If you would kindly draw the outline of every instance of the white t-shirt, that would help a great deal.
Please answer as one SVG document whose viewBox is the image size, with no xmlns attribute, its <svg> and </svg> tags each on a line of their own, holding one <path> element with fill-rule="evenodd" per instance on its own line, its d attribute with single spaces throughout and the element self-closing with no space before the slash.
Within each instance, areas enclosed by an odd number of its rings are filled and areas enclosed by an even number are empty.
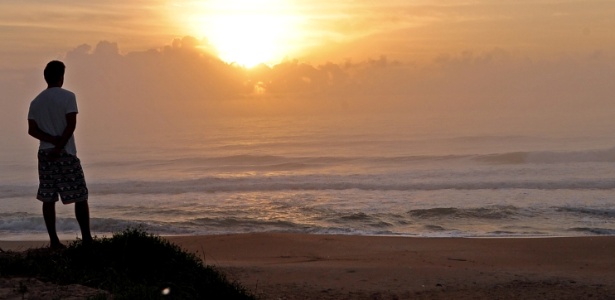
<svg viewBox="0 0 615 300">
<path fill-rule="evenodd" d="M 28 119 L 34 120 L 40 129 L 46 133 L 53 136 L 61 136 L 67 125 L 66 118 L 66 114 L 78 112 L 75 94 L 59 87 L 54 87 L 43 90 L 31 103 L 28 114 Z M 76 156 L 76 147 L 73 135 L 71 136 L 64 149 L 68 153 Z M 48 142 L 40 141 L 39 149 L 49 149 L 54 148 L 54 145 Z"/>
</svg>

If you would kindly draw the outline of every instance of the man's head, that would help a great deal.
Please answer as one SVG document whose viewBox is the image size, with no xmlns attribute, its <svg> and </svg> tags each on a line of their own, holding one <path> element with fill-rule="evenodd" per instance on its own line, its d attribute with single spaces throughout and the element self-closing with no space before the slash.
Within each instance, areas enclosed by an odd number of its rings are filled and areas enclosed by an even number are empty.
<svg viewBox="0 0 615 300">
<path fill-rule="evenodd" d="M 44 70 L 44 78 L 48 85 L 53 86 L 62 86 L 64 78 L 65 68 L 65 64 L 60 61 L 55 60 L 48 63 Z"/>
</svg>

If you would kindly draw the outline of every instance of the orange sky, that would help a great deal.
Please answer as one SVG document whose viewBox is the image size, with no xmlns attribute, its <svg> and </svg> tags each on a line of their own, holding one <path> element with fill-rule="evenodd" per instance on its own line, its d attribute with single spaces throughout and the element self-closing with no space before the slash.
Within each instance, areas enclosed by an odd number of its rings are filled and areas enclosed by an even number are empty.
<svg viewBox="0 0 615 300">
<path fill-rule="evenodd" d="M 498 1 L 418 0 L 338 1 L 302 0 L 200 1 L 134 0 L 83 1 L 5 0 L 0 3 L 0 84 L 1 96 L 0 127 L 22 132 L 15 124 L 25 124 L 26 103 L 45 87 L 40 71 L 50 59 L 64 59 L 68 65 L 66 87 L 78 93 L 83 116 L 89 118 L 85 129 L 127 125 L 131 127 L 178 124 L 189 119 L 238 114 L 296 114 L 399 113 L 409 117 L 450 116 L 487 127 L 495 125 L 508 128 L 519 126 L 538 128 L 590 123 L 608 127 L 613 125 L 615 61 L 615 1 L 580 0 Z M 268 65 L 249 70 L 228 63 L 234 61 L 241 63 L 242 57 L 250 57 L 250 65 L 262 60 Z M 118 119 L 109 124 L 108 116 Z"/>
<path fill-rule="evenodd" d="M 60 55 L 80 44 L 94 44 L 102 40 L 119 43 L 123 52 L 156 48 L 170 43 L 173 38 L 191 35 L 203 41 L 203 47 L 219 53 L 228 61 L 260 51 L 265 52 L 257 55 L 272 65 L 285 58 L 298 58 L 313 62 L 355 60 L 385 56 L 395 60 L 412 61 L 431 59 L 443 54 L 455 54 L 464 51 L 482 52 L 498 48 L 531 56 L 552 56 L 599 51 L 611 53 L 615 50 L 615 18 L 615 2 L 578 0 L 506 1 L 478 0 L 470 1 L 436 0 L 323 1 L 317 0 L 221 0 L 199 1 L 142 0 L 130 1 L 115 0 L 90 2 L 74 0 L 52 1 L 35 0 L 27 1 L 9 0 L 0 2 L 0 37 L 3 41 L 1 67 L 34 66 L 44 56 Z"/>
</svg>

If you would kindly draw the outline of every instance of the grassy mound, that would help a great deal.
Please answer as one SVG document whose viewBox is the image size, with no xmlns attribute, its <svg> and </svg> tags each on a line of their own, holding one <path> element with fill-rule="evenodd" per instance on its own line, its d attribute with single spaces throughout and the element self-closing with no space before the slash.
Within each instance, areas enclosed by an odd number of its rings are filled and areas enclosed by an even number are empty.
<svg viewBox="0 0 615 300">
<path fill-rule="evenodd" d="M 95 239 L 91 245 L 85 245 L 79 240 L 72 243 L 66 249 L 53 251 L 44 248 L 31 250 L 21 253 L 6 253 L 0 256 L 0 276 L 26 276 L 61 284 L 79 284 L 108 291 L 113 295 L 113 299 L 256 299 L 236 283 L 228 281 L 224 275 L 211 266 L 205 266 L 200 259 L 163 239 L 138 229 L 127 229 L 111 238 Z"/>
</svg>

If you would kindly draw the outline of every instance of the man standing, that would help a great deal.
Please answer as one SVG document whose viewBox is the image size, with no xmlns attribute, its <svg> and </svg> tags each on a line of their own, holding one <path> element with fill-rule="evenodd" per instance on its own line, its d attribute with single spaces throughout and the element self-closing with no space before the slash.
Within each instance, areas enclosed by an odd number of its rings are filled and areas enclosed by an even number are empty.
<svg viewBox="0 0 615 300">
<path fill-rule="evenodd" d="M 81 230 L 83 243 L 88 243 L 92 241 L 89 222 L 88 191 L 80 161 L 76 155 L 76 147 L 73 135 L 76 127 L 76 116 L 78 112 L 75 94 L 62 88 L 64 81 L 65 65 L 59 61 L 50 61 L 44 71 L 44 77 L 49 87 L 43 91 L 31 102 L 28 114 L 28 134 L 40 141 L 38 156 L 39 185 L 37 199 L 43 202 L 43 214 L 50 241 L 50 248 L 63 248 L 56 231 L 56 220 L 55 203 L 61 198 L 63 204 L 75 203 L 75 214 Z"/>
</svg>

